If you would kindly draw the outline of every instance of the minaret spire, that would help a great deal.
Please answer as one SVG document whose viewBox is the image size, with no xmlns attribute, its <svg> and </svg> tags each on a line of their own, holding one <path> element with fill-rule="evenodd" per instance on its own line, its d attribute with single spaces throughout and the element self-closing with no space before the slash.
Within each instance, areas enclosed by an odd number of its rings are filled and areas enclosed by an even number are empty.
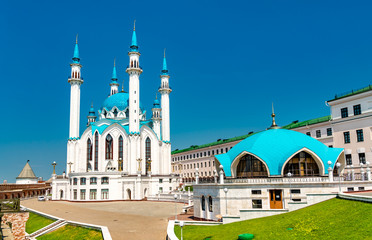
<svg viewBox="0 0 372 240">
<path fill-rule="evenodd" d="M 272 120 L 272 124 L 270 128 L 268 129 L 276 129 L 281 128 L 276 124 L 275 120 L 275 116 L 276 116 L 274 112 L 274 105 L 272 102 L 272 115 L 271 113 Z"/>
<path fill-rule="evenodd" d="M 118 89 L 119 85 L 117 81 L 118 80 L 117 78 L 116 65 L 115 61 L 116 63 L 116 58 L 114 58 L 114 63 L 112 75 L 110 86 L 111 86 L 110 95 L 114 95 L 114 94 L 118 93 Z"/>
</svg>

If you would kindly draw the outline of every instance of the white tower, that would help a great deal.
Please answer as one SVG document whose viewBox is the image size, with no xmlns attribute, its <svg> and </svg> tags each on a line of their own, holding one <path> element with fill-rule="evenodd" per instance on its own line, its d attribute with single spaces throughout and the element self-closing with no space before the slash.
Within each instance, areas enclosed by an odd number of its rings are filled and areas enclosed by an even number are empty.
<svg viewBox="0 0 372 240">
<path fill-rule="evenodd" d="M 152 113 L 153 129 L 156 134 L 160 140 L 161 138 L 160 126 L 161 120 L 161 110 L 159 101 L 156 96 L 156 100 L 155 98 L 152 110 Z"/>
<path fill-rule="evenodd" d="M 114 61 L 114 65 L 113 69 L 112 78 L 111 77 L 112 82 L 110 84 L 111 88 L 110 92 L 110 96 L 115 94 L 118 93 L 118 89 L 119 85 L 117 81 L 118 80 L 117 77 L 115 62 L 115 59 Z"/>
<path fill-rule="evenodd" d="M 81 69 L 82 65 L 80 63 L 79 52 L 78 47 L 77 36 L 76 41 L 73 58 L 72 57 L 73 62 L 70 64 L 71 68 L 71 76 L 68 80 L 71 86 L 70 101 L 70 121 L 69 138 L 67 146 L 67 160 L 66 169 L 68 169 L 68 166 L 72 164 L 73 170 L 75 169 L 78 156 L 77 157 L 78 148 L 77 144 L 80 136 L 79 132 L 80 120 L 80 87 L 83 82 L 81 75 Z"/>
<path fill-rule="evenodd" d="M 76 38 L 76 43 L 74 51 L 74 55 L 72 59 L 74 61 L 70 64 L 71 68 L 71 76 L 68 80 L 71 86 L 70 107 L 70 121 L 69 138 L 72 139 L 78 139 L 79 137 L 80 112 L 80 87 L 83 82 L 82 78 L 81 77 L 81 69 L 82 65 L 80 63 L 78 44 L 77 40 Z"/>
<path fill-rule="evenodd" d="M 139 59 L 140 53 L 138 52 L 138 48 L 136 36 L 135 27 L 134 28 L 132 38 L 132 43 L 130 47 L 129 56 L 129 65 L 126 71 L 129 75 L 129 130 L 130 134 L 139 134 L 139 125 L 140 127 L 139 118 L 139 75 L 143 72 L 139 65 Z"/>
<path fill-rule="evenodd" d="M 162 139 L 163 143 L 162 152 L 163 159 L 162 174 L 171 174 L 171 154 L 170 131 L 170 116 L 169 99 L 169 95 L 172 90 L 169 86 L 169 76 L 166 61 L 165 54 L 164 50 L 163 68 L 160 75 L 161 81 L 161 85 L 159 91 L 161 94 L 161 98 L 162 120 Z"/>
<path fill-rule="evenodd" d="M 166 62 L 165 53 L 164 51 L 163 68 L 161 72 L 162 72 L 160 76 L 161 80 L 161 85 L 159 89 L 159 91 L 161 94 L 161 99 L 162 119 L 162 138 L 163 142 L 168 143 L 170 142 L 170 118 L 169 114 L 170 110 L 169 107 L 169 95 L 172 90 L 169 86 L 169 76 Z"/>
</svg>

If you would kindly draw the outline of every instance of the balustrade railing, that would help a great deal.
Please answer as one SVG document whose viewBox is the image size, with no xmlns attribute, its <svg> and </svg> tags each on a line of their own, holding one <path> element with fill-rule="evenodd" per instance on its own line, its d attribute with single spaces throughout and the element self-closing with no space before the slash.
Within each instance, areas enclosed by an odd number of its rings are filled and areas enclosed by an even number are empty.
<svg viewBox="0 0 372 240">
<path fill-rule="evenodd" d="M 8 199 L 6 200 L 0 200 L 0 213 L 11 212 L 19 212 L 20 210 L 20 199 Z"/>
</svg>

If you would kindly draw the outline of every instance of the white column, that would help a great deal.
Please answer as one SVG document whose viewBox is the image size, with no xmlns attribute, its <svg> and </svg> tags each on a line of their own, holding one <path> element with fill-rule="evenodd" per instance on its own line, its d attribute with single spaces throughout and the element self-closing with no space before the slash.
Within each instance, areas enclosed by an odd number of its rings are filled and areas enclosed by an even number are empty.
<svg viewBox="0 0 372 240">
<path fill-rule="evenodd" d="M 165 89 L 161 89 L 159 90 L 161 93 L 161 99 L 162 117 L 162 140 L 167 142 L 170 141 L 170 125 L 169 106 L 169 91 Z"/>
<path fill-rule="evenodd" d="M 220 184 L 224 184 L 224 176 L 223 167 L 224 166 L 220 165 Z"/>
<path fill-rule="evenodd" d="M 139 77 L 142 72 L 142 71 L 139 67 L 139 58 L 140 54 L 137 52 L 129 52 L 130 61 L 129 62 L 129 66 L 126 71 L 129 75 L 129 132 L 132 133 L 138 133 L 139 131 L 139 94 L 140 96 L 139 88 L 140 86 Z"/>
<path fill-rule="evenodd" d="M 81 83 L 77 81 L 71 81 L 71 86 L 70 107 L 70 122 L 69 137 L 72 138 L 78 138 L 79 136 L 79 132 L 80 112 L 80 87 Z"/>
<path fill-rule="evenodd" d="M 331 167 L 329 167 L 328 170 L 329 178 L 329 182 L 333 182 L 333 172 Z"/>
</svg>

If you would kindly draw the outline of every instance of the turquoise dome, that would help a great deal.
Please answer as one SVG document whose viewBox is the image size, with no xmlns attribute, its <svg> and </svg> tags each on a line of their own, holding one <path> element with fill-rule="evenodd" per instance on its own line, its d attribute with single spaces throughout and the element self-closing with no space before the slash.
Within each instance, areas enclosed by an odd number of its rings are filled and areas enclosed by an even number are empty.
<svg viewBox="0 0 372 240">
<path fill-rule="evenodd" d="M 282 169 L 285 162 L 294 154 L 304 148 L 311 151 L 321 159 L 325 174 L 328 174 L 328 161 L 332 162 L 331 167 L 333 167 L 343 150 L 342 148 L 330 148 L 319 141 L 302 133 L 290 130 L 282 129 L 271 129 L 260 132 L 249 137 L 234 146 L 231 150 L 224 154 L 216 155 L 217 160 L 222 164 L 226 176 L 231 177 L 231 164 L 241 153 L 246 152 L 255 155 L 266 163 L 270 176 L 281 175 Z"/>
<path fill-rule="evenodd" d="M 115 108 L 115 106 L 121 111 L 128 107 L 129 103 L 128 101 L 129 99 L 129 93 L 125 92 L 121 92 L 117 93 L 108 97 L 103 103 L 101 110 L 106 109 L 107 111 L 111 111 L 114 106 Z"/>
</svg>

